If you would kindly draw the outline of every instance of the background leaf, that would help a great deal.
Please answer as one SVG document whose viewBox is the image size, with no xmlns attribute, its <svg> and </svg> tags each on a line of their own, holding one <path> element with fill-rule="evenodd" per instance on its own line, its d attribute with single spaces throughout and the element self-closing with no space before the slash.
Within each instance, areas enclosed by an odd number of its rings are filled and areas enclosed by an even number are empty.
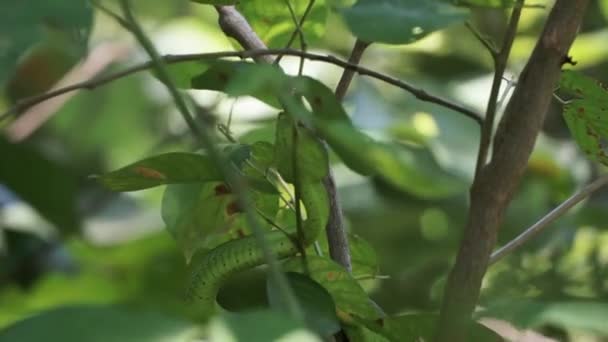
<svg viewBox="0 0 608 342">
<path fill-rule="evenodd" d="M 359 0 L 353 7 L 344 9 L 342 13 L 351 31 L 361 40 L 369 42 L 379 42 L 391 44 L 407 44 L 418 40 L 432 32 L 441 29 L 457 22 L 463 22 L 467 17 L 467 11 L 436 0 L 419 1 L 415 0 Z"/>
<path fill-rule="evenodd" d="M 286 274 L 287 279 L 302 310 L 308 327 L 315 331 L 322 336 L 330 336 L 337 332 L 341 329 L 338 319 L 334 302 L 330 294 L 320 285 L 308 277 L 302 274 L 290 272 Z M 283 300 L 282 294 L 276 287 L 275 282 L 267 280 L 267 290 L 270 306 L 287 314 L 289 312 Z"/>
<path fill-rule="evenodd" d="M 182 342 L 190 341 L 197 334 L 195 326 L 190 323 L 155 313 L 120 309 L 111 307 L 97 307 L 77 306 L 56 309 L 48 311 L 24 320 L 0 332 L 0 341 L 5 342 L 19 341 L 24 342 L 54 341 L 71 342 L 79 342 L 83 341 L 92 342 L 132 342 L 147 341 L 156 342 Z"/>
</svg>

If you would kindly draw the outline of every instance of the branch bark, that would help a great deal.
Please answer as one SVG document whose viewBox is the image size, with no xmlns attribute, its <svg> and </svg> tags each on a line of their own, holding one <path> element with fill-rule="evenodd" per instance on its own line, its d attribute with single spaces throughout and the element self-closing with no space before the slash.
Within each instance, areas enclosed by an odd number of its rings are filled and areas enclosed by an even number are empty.
<svg viewBox="0 0 608 342">
<path fill-rule="evenodd" d="M 550 103 L 554 87 L 559 78 L 562 64 L 581 24 L 589 0 L 557 0 L 548 18 L 543 32 L 525 68 L 520 76 L 518 84 L 498 128 L 494 141 L 492 159 L 489 164 L 481 169 L 471 188 L 471 202 L 468 221 L 456 260 L 449 276 L 442 305 L 436 341 L 467 341 L 469 320 L 478 300 L 481 285 L 506 209 L 522 177 Z"/>
</svg>

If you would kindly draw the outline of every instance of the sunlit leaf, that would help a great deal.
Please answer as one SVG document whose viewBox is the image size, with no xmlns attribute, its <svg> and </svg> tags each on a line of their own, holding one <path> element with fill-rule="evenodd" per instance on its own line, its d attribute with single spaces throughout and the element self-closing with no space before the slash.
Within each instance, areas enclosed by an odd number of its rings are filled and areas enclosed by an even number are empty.
<svg viewBox="0 0 608 342">
<path fill-rule="evenodd" d="M 577 72 L 570 70 L 564 70 L 560 80 L 560 88 L 571 95 L 584 98 L 588 100 L 604 103 L 608 106 L 608 89 L 598 81 Z"/>
</svg>

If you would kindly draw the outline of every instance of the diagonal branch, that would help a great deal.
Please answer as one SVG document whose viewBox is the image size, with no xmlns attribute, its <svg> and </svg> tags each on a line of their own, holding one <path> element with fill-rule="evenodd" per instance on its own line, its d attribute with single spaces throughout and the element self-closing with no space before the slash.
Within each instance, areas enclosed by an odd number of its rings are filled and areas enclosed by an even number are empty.
<svg viewBox="0 0 608 342">
<path fill-rule="evenodd" d="M 584 200 L 603 187 L 608 184 L 608 175 L 603 175 L 574 194 L 565 201 L 542 218 L 537 222 L 522 232 L 522 233 L 499 249 L 492 253 L 489 263 L 491 265 L 499 261 L 507 255 L 518 249 L 546 228 L 576 205 Z"/>
<path fill-rule="evenodd" d="M 481 124 L 482 120 L 479 114 L 459 104 L 430 93 L 409 83 L 379 72 L 342 60 L 330 55 L 323 55 L 291 49 L 258 49 L 243 51 L 230 51 L 209 53 L 174 55 L 160 56 L 165 64 L 174 64 L 193 61 L 214 60 L 222 58 L 235 57 L 243 59 L 277 55 L 281 54 L 306 58 L 310 60 L 326 62 L 348 70 L 352 70 L 361 75 L 373 78 L 407 91 L 420 100 L 442 106 L 464 115 Z M 152 68 L 153 63 L 149 61 L 112 74 L 94 78 L 87 81 L 74 84 L 42 94 L 26 98 L 19 101 L 0 116 L 0 122 L 15 114 L 19 113 L 34 105 L 45 101 L 49 99 L 72 91 L 82 89 L 92 90 L 98 87 L 139 72 L 146 71 Z"/>
<path fill-rule="evenodd" d="M 455 263 L 451 271 L 446 285 L 436 341 L 467 341 L 468 323 L 479 297 L 482 280 L 487 268 L 505 212 L 524 173 L 537 136 L 540 131 L 552 97 L 554 87 L 560 76 L 562 64 L 582 22 L 589 0 L 557 0 L 548 18 L 543 32 L 520 78 L 496 133 L 491 162 L 486 166 L 481 168 L 471 188 L 471 201 L 468 221 Z"/>
</svg>

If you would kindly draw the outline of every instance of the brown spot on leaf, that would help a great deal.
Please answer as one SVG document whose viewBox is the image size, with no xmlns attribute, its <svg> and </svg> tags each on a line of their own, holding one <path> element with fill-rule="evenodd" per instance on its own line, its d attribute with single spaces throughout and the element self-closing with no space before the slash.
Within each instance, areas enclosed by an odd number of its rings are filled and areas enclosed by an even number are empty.
<svg viewBox="0 0 608 342">
<path fill-rule="evenodd" d="M 240 207 L 238 203 L 239 202 L 234 201 L 230 203 L 229 203 L 227 207 L 226 208 L 226 212 L 229 216 L 234 215 L 240 213 L 244 212 L 243 211 Z"/>
<path fill-rule="evenodd" d="M 214 189 L 215 195 L 218 196 L 226 195 L 231 193 L 231 191 L 224 183 L 217 185 Z"/>
<path fill-rule="evenodd" d="M 162 173 L 154 169 L 146 167 L 140 166 L 136 166 L 133 170 L 136 174 L 144 178 L 149 179 L 158 180 L 162 181 L 167 179 L 167 177 Z"/>
<path fill-rule="evenodd" d="M 337 278 L 337 274 L 334 272 L 327 272 L 326 276 L 328 281 L 333 281 Z"/>
</svg>

